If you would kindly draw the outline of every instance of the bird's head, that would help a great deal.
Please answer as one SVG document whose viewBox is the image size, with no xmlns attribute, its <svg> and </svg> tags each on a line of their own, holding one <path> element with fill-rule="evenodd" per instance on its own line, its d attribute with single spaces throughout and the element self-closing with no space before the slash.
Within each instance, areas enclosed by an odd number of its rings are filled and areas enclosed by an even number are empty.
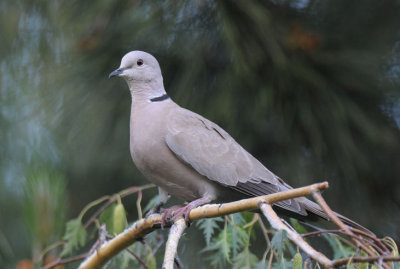
<svg viewBox="0 0 400 269">
<path fill-rule="evenodd" d="M 156 90 L 155 88 L 163 88 L 162 76 L 160 67 L 158 62 L 151 54 L 141 51 L 131 51 L 124 56 L 121 61 L 120 67 L 114 71 L 109 74 L 109 78 L 116 76 L 124 78 L 130 87 L 131 91 L 135 91 L 135 89 L 141 90 L 143 88 L 152 88 Z"/>
</svg>

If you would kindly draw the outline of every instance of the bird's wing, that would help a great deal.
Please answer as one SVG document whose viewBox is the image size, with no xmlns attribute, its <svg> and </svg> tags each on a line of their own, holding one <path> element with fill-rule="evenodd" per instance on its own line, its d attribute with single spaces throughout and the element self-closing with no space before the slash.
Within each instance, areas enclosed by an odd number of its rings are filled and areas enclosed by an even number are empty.
<svg viewBox="0 0 400 269">
<path fill-rule="evenodd" d="M 221 127 L 199 115 L 190 111 L 179 107 L 167 116 L 167 123 L 166 143 L 172 152 L 202 175 L 224 186 L 231 188 L 248 196 L 256 196 L 268 194 L 292 188 L 271 172 L 241 146 L 225 131 Z M 286 209 L 302 215 L 307 215 L 306 211 L 297 201 L 292 199 L 283 201 L 275 204 Z"/>
</svg>

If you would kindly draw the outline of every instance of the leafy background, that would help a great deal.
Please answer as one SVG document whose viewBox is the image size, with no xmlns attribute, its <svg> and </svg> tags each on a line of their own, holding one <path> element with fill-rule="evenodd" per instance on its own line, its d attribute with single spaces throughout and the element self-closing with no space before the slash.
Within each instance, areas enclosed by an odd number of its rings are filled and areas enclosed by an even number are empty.
<svg viewBox="0 0 400 269">
<path fill-rule="evenodd" d="M 108 80 L 107 75 L 118 66 L 122 55 L 131 50 L 144 50 L 156 56 L 163 70 L 164 82 L 169 95 L 178 103 L 207 117 L 220 125 L 269 168 L 295 187 L 327 179 L 331 187 L 324 195 L 334 209 L 356 220 L 381 235 L 389 235 L 399 242 L 400 200 L 400 104 L 399 100 L 400 44 L 400 2 L 365 0 L 359 3 L 340 0 L 200 1 L 89 1 L 1 0 L 0 5 L 0 262 L 1 268 L 13 268 L 18 260 L 38 256 L 43 247 L 60 238 L 64 232 L 66 219 L 77 215 L 84 205 L 103 195 L 117 192 L 132 185 L 143 185 L 146 181 L 133 165 L 129 154 L 128 135 L 130 96 L 123 80 Z M 184 263 L 206 267 L 209 262 L 201 255 L 190 255 L 205 246 L 204 240 L 190 240 L 203 237 L 198 229 L 191 227 L 184 242 Z M 137 218 L 135 200 L 127 200 L 128 221 Z M 148 201 L 156 192 L 144 192 L 144 202 Z M 264 242 L 255 241 L 252 247 L 265 249 Z"/>
</svg>

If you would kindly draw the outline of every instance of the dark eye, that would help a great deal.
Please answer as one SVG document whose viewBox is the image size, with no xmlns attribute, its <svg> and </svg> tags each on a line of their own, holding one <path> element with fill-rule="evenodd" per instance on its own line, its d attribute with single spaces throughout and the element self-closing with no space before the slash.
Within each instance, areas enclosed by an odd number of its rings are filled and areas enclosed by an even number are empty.
<svg viewBox="0 0 400 269">
<path fill-rule="evenodd" d="M 141 59 L 137 60 L 137 64 L 138 66 L 142 66 L 143 65 L 143 61 L 144 60 Z"/>
</svg>

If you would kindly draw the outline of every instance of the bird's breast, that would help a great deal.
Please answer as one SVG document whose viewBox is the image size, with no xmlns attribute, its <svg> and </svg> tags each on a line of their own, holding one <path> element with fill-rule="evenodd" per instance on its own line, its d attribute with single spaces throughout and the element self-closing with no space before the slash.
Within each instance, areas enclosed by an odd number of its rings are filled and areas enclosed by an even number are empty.
<svg viewBox="0 0 400 269">
<path fill-rule="evenodd" d="M 214 199 L 217 195 L 218 188 L 215 183 L 200 174 L 191 167 L 178 158 L 169 148 L 165 141 L 166 127 L 166 115 L 169 111 L 157 111 L 157 109 L 142 109 L 138 112 L 132 109 L 131 115 L 130 138 L 130 149 L 132 158 L 136 166 L 145 176 L 149 180 L 165 190 L 172 195 L 187 201 L 191 201 L 206 196 Z"/>
</svg>

